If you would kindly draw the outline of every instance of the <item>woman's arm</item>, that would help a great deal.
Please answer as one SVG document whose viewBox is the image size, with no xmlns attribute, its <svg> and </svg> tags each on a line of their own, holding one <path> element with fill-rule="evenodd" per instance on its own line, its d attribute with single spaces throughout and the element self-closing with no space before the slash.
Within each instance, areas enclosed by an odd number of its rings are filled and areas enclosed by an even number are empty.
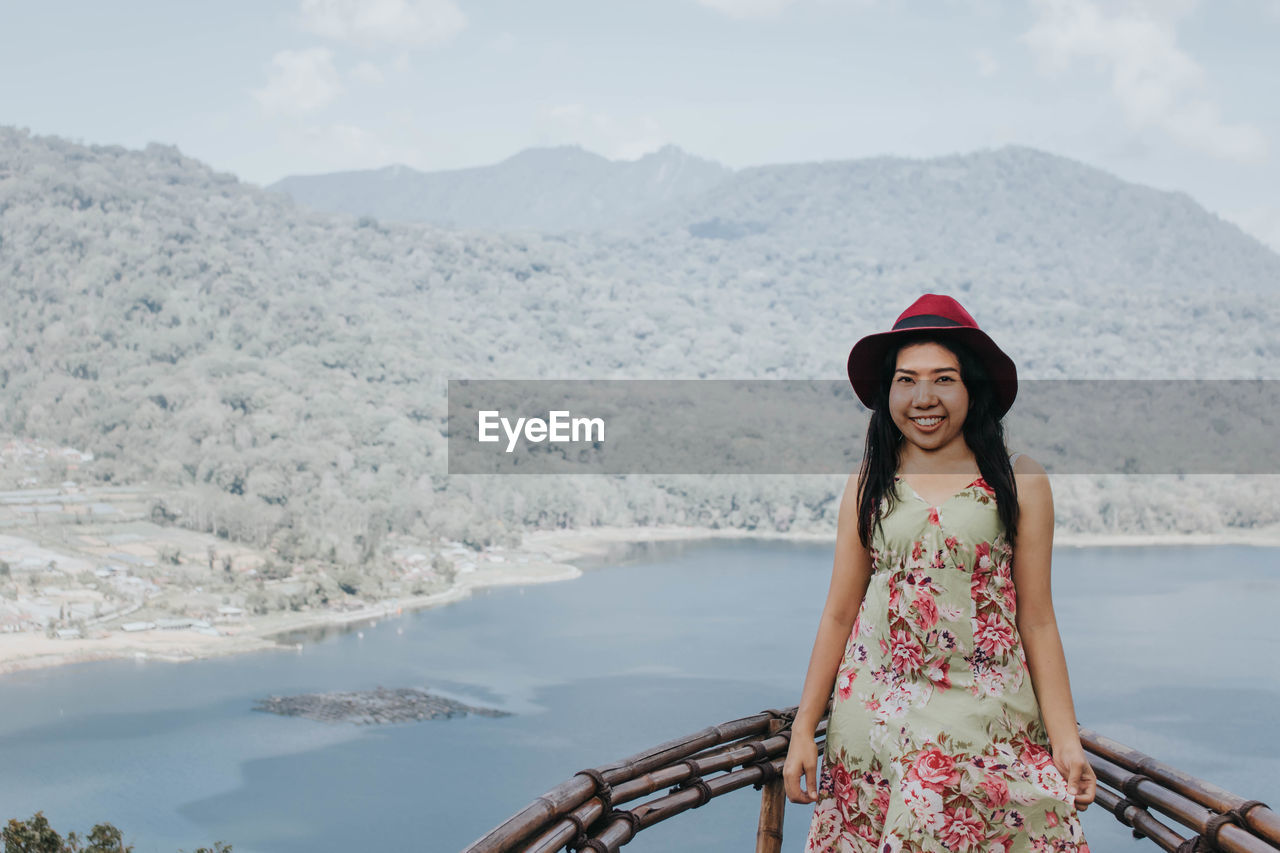
<svg viewBox="0 0 1280 853">
<path fill-rule="evenodd" d="M 847 482 L 839 511 L 833 570 L 826 603 L 822 613 L 792 732 L 788 756 L 784 770 L 784 786 L 791 802 L 805 803 L 816 801 L 818 784 L 817 753 L 813 734 L 833 692 L 837 671 L 870 580 L 871 568 L 870 553 L 857 536 L 860 504 L 856 475 L 851 475 Z M 808 778 L 808 790 L 803 787 L 801 778 Z"/>
<path fill-rule="evenodd" d="M 1042 465 L 1024 454 L 1015 463 L 1020 515 L 1012 569 L 1016 600 L 1016 622 L 1025 652 L 1034 690 L 1056 765 L 1067 779 L 1078 808 L 1085 809 L 1094 797 L 1094 774 L 1085 757 L 1079 735 L 1064 652 L 1052 605 L 1050 570 L 1054 525 L 1054 508 L 1048 475 Z"/>
</svg>

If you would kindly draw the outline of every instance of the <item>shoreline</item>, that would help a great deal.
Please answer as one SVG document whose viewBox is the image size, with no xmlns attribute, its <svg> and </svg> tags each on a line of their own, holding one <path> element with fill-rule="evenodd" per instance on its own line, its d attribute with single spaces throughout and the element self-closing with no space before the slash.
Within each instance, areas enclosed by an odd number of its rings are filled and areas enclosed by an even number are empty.
<svg viewBox="0 0 1280 853">
<path fill-rule="evenodd" d="M 767 540 L 834 545 L 834 532 L 786 532 L 665 526 L 661 527 L 603 527 L 527 532 L 520 548 L 503 550 L 502 555 L 527 558 L 527 563 L 492 563 L 460 575 L 452 587 L 428 595 L 386 600 L 348 611 L 318 611 L 301 614 L 270 614 L 223 626 L 219 636 L 158 629 L 134 633 L 113 631 L 99 638 L 54 639 L 32 632 L 0 634 L 0 675 L 72 664 L 125 659 L 183 662 L 265 650 L 294 651 L 302 644 L 285 644 L 280 638 L 308 630 L 338 628 L 464 601 L 477 589 L 572 580 L 598 564 L 606 565 L 634 546 L 655 543 L 724 540 Z M 1257 547 L 1280 547 L 1280 524 L 1270 528 L 1226 533 L 1163 535 L 1139 534 L 1056 534 L 1054 546 L 1075 548 L 1216 545 L 1245 545 Z"/>
</svg>

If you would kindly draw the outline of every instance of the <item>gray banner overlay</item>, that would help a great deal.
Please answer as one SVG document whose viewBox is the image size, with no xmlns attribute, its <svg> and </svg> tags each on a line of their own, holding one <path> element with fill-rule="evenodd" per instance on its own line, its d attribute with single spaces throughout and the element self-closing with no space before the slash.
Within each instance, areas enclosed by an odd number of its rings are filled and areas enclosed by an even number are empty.
<svg viewBox="0 0 1280 853">
<path fill-rule="evenodd" d="M 870 414 L 856 398 L 847 380 L 448 380 L 448 469 L 450 474 L 848 474 L 858 469 Z M 1021 380 L 1016 402 L 1004 419 L 1008 448 L 1030 454 L 1052 474 L 1280 474 L 1280 445 L 1276 433 L 1280 402 L 1280 380 Z"/>
</svg>

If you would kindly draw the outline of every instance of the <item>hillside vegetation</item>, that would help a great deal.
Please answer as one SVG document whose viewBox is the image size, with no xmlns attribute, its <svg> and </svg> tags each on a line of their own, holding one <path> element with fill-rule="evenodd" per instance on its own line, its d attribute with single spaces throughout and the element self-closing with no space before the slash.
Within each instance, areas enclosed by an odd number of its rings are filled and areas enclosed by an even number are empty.
<svg viewBox="0 0 1280 853">
<path fill-rule="evenodd" d="M 1184 197 L 1135 186 L 1068 160 L 1018 147 L 930 161 L 887 159 L 745 169 L 622 230 L 552 234 L 481 232 L 312 212 L 157 144 L 140 151 L 91 146 L 0 128 L 0 277 L 6 308 L 0 330 L 0 428 L 92 451 L 91 475 L 107 483 L 146 481 L 171 489 L 183 523 L 218 535 L 351 565 L 377 561 L 388 532 L 480 543 L 510 539 L 527 527 L 675 523 L 767 529 L 832 529 L 843 477 L 647 477 L 449 478 L 444 473 L 445 382 L 449 378 L 839 378 L 852 341 L 887 324 L 923 290 L 956 294 L 1017 361 L 1025 378 L 1191 377 L 1272 378 L 1280 257 Z M 1146 532 L 1254 527 L 1280 521 L 1271 478 L 1259 478 L 1250 494 L 1228 477 L 1137 490 L 1098 478 L 1063 484 L 1059 519 L 1071 530 Z"/>
</svg>

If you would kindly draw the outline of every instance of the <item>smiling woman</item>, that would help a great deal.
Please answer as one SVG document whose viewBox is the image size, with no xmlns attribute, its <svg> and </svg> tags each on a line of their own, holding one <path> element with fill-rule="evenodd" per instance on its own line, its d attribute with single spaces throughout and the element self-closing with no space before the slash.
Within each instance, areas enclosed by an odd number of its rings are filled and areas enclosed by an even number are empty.
<svg viewBox="0 0 1280 853">
<path fill-rule="evenodd" d="M 1077 729 L 1062 648 L 1050 601 L 1049 560 L 1053 530 L 1052 501 L 1044 469 L 1031 458 L 1007 457 L 1001 420 L 1016 396 L 1016 367 L 960 305 L 950 297 L 926 294 L 903 313 L 890 332 L 863 337 L 849 355 L 849 377 L 860 398 L 873 410 L 861 472 L 849 478 L 840 511 L 833 574 L 793 728 L 784 775 L 787 796 L 795 803 L 817 803 L 807 839 L 807 851 L 1054 850 L 1088 853 L 1078 812 L 1094 800 L 1096 782 Z M 813 735 L 828 700 L 832 702 L 821 763 Z"/>
</svg>

